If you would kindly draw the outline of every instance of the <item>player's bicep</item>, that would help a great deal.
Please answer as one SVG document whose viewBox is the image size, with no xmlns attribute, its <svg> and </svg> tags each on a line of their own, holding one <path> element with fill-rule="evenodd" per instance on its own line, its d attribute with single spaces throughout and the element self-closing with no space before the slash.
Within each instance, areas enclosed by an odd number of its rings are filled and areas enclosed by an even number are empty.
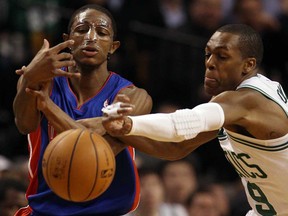
<svg viewBox="0 0 288 216">
<path fill-rule="evenodd" d="M 241 125 L 241 121 L 242 122 L 246 119 L 249 114 L 250 110 L 249 105 L 248 106 L 249 101 L 253 100 L 254 99 L 246 96 L 248 95 L 234 91 L 232 92 L 226 92 L 219 95 L 212 99 L 211 101 L 217 103 L 222 107 L 224 114 L 225 117 L 224 126 L 230 126 Z"/>
</svg>

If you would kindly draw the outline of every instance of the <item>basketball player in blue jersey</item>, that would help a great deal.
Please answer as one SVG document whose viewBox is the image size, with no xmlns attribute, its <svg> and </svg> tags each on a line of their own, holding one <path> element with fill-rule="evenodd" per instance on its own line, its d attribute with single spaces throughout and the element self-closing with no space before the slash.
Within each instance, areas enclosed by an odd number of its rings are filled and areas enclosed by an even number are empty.
<svg viewBox="0 0 288 216">
<path fill-rule="evenodd" d="M 267 78 L 259 73 L 263 52 L 263 45 L 259 34 L 247 25 L 231 24 L 219 28 L 212 36 L 206 45 L 205 54 L 206 58 L 205 63 L 206 67 L 204 83 L 205 91 L 213 97 L 209 103 L 200 104 L 192 109 L 177 110 L 176 112 L 167 114 L 153 114 L 138 116 L 125 116 L 133 106 L 129 106 L 129 98 L 121 95 L 122 105 L 114 107 L 108 107 L 107 118 L 103 121 L 103 125 L 109 133 L 115 136 L 122 136 L 135 147 L 144 151 L 148 154 L 164 158 L 177 159 L 185 156 L 201 145 L 217 137 L 227 159 L 234 167 L 241 178 L 251 209 L 246 216 L 272 216 L 276 215 L 280 216 L 288 215 L 288 189 L 287 184 L 288 174 L 287 170 L 288 164 L 288 100 L 280 84 Z M 122 114 L 122 116 L 109 116 L 110 112 Z M 144 136 L 141 140 L 139 136 Z"/>
<path fill-rule="evenodd" d="M 112 72 L 107 70 L 107 63 L 109 56 L 115 52 L 121 43 L 116 40 L 116 24 L 109 11 L 97 5 L 86 5 L 79 9 L 72 16 L 68 28 L 68 34 L 64 34 L 65 42 L 50 48 L 48 41 L 44 40 L 43 46 L 28 66 L 16 71 L 20 76 L 13 105 L 16 125 L 21 133 L 28 134 L 30 155 L 29 172 L 30 184 L 26 194 L 29 203 L 27 207 L 19 210 L 15 215 L 48 216 L 82 216 L 89 215 L 114 216 L 126 214 L 137 207 L 139 200 L 139 186 L 137 170 L 134 161 L 134 149 L 125 145 L 121 141 L 106 134 L 102 124 L 102 108 L 114 102 L 116 96 L 121 93 L 129 95 L 133 104 L 139 108 L 134 113 L 135 115 L 148 114 L 153 106 L 151 98 L 144 89 L 137 88 L 133 83 Z M 52 192 L 47 185 L 42 174 L 41 165 L 43 154 L 49 142 L 58 134 L 70 128 L 88 128 L 104 136 L 110 144 L 116 156 L 116 172 L 111 186 L 99 197 L 88 202 L 80 203 L 70 202 L 62 199 Z M 70 53 L 60 52 L 66 48 L 71 49 Z"/>
</svg>

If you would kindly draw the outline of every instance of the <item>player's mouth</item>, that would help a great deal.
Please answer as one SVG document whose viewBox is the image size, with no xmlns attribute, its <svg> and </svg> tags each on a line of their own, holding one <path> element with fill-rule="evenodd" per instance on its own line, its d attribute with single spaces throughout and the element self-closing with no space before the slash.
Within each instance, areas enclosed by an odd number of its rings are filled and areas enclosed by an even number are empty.
<svg viewBox="0 0 288 216">
<path fill-rule="evenodd" d="M 87 46 L 83 48 L 82 51 L 83 52 L 85 56 L 89 57 L 93 57 L 94 56 L 98 53 L 98 49 L 94 47 L 90 46 Z"/>
<path fill-rule="evenodd" d="M 212 89 L 215 88 L 217 88 L 219 86 L 219 82 L 214 78 L 205 77 L 204 82 L 205 86 Z"/>
</svg>

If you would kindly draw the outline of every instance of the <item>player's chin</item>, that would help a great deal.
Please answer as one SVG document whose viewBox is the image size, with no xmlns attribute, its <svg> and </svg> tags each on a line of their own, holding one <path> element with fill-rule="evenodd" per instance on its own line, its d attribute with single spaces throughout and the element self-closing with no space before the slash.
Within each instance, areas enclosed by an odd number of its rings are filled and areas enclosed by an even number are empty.
<svg viewBox="0 0 288 216">
<path fill-rule="evenodd" d="M 93 66 L 101 65 L 105 60 L 106 62 L 106 59 L 99 55 L 97 55 L 89 56 L 81 54 L 76 57 L 75 58 L 78 63 L 86 65 L 92 65 L 90 66 L 95 65 Z"/>
<path fill-rule="evenodd" d="M 204 87 L 205 93 L 211 96 L 214 96 L 219 94 L 220 92 L 219 93 L 218 89 L 216 89 L 207 85 L 204 85 Z"/>
<path fill-rule="evenodd" d="M 98 65 L 103 61 L 101 61 L 94 57 L 95 58 L 89 57 L 82 57 L 80 60 L 80 61 L 82 64 L 93 65 Z"/>
<path fill-rule="evenodd" d="M 97 60 L 94 59 L 84 58 L 82 59 L 79 61 L 78 60 L 78 64 L 79 64 L 85 67 L 86 68 L 93 68 L 97 67 L 101 65 L 101 62 Z"/>
</svg>

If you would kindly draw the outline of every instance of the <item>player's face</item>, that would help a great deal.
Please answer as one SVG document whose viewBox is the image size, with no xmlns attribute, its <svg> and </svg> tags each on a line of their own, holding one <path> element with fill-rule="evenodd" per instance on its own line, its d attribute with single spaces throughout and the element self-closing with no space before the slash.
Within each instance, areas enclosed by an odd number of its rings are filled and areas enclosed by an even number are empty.
<svg viewBox="0 0 288 216">
<path fill-rule="evenodd" d="M 113 38 L 114 31 L 113 33 L 112 23 L 109 17 L 105 13 L 92 9 L 87 9 L 76 16 L 72 24 L 71 28 L 71 32 L 69 38 L 74 40 L 75 42 L 72 48 L 73 57 L 77 63 L 89 65 L 99 65 L 106 61 L 108 53 L 114 53 Z"/>
<path fill-rule="evenodd" d="M 205 65 L 206 67 L 204 85 L 205 91 L 210 95 L 216 95 L 224 91 L 235 90 L 237 86 L 241 83 L 244 78 L 244 74 L 242 73 L 244 69 L 245 62 L 238 47 L 239 40 L 239 36 L 230 33 L 220 32 L 215 32 L 210 39 L 207 44 L 205 51 Z"/>
</svg>

